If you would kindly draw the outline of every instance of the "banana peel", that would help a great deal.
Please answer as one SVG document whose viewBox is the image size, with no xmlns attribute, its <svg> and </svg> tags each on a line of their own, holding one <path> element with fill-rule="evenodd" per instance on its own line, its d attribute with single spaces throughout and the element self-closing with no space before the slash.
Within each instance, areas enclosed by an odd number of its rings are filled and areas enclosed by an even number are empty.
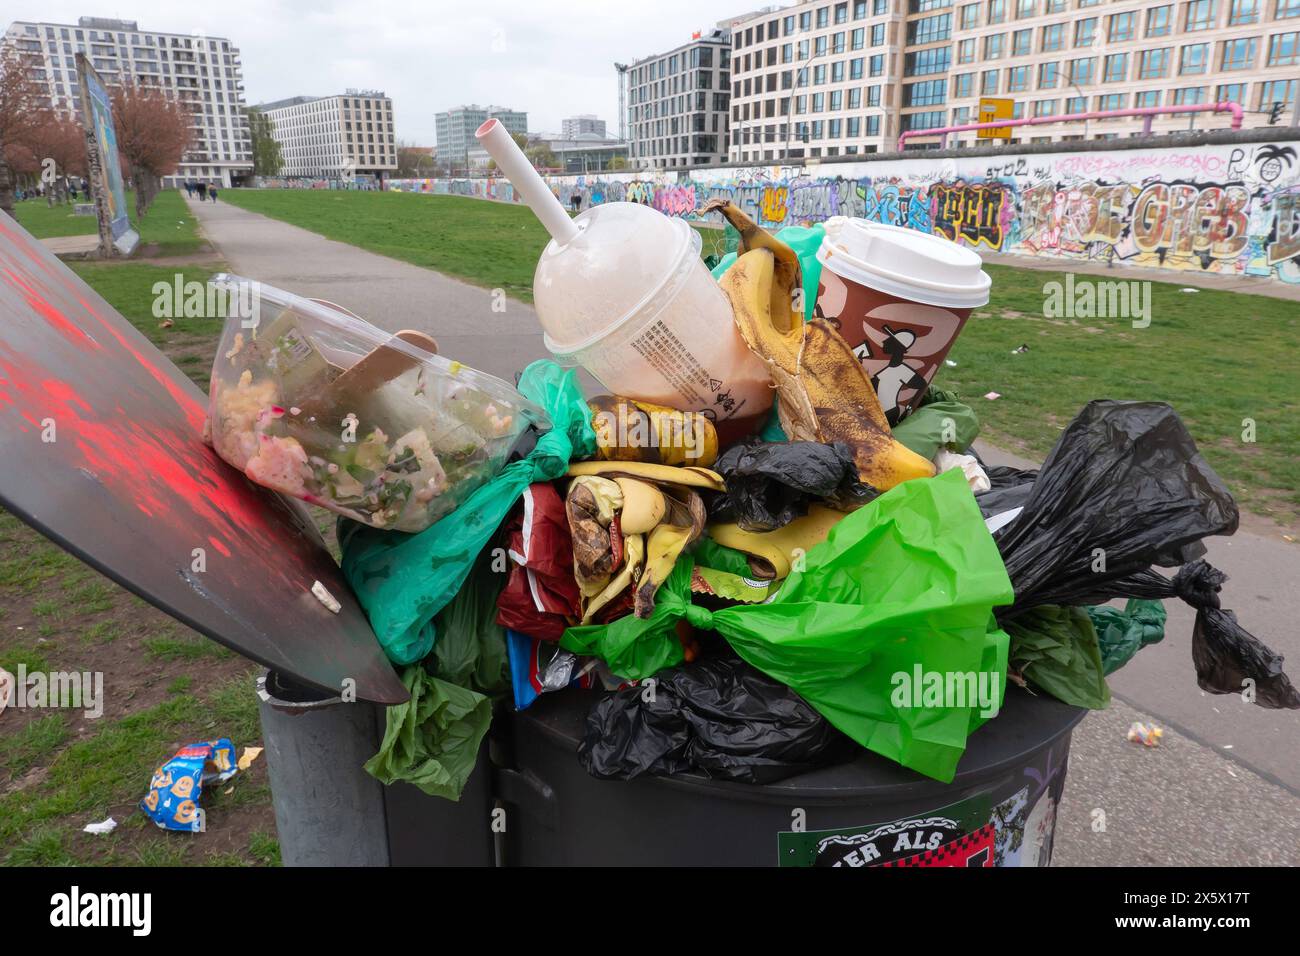
<svg viewBox="0 0 1300 956">
<path fill-rule="evenodd" d="M 646 539 L 645 569 L 638 579 L 634 599 L 634 612 L 638 618 L 648 618 L 653 611 L 655 595 L 682 553 L 703 531 L 706 520 L 706 510 L 700 495 L 691 488 L 681 488 L 665 493 L 667 512 L 663 520 L 651 530 Z"/>
<path fill-rule="evenodd" d="M 621 513 L 621 525 L 624 535 L 638 535 L 650 532 L 663 520 L 667 512 L 667 501 L 663 492 L 653 484 L 639 479 L 620 476 L 614 479 L 622 493 L 623 505 Z"/>
<path fill-rule="evenodd" d="M 619 549 L 611 539 L 611 529 L 623 504 L 622 492 L 615 481 L 597 476 L 583 476 L 572 481 L 565 497 L 565 509 L 572 538 L 575 577 L 581 597 L 590 598 L 602 592 L 616 568 Z"/>
<path fill-rule="evenodd" d="M 689 465 L 710 466 L 718 455 L 718 441 L 715 426 L 705 415 L 614 395 L 601 395 L 588 400 L 588 406 L 592 412 L 592 425 L 597 437 L 597 457 L 602 460 L 658 463 L 671 466 Z"/>
<path fill-rule="evenodd" d="M 584 600 L 581 624 L 585 625 L 591 623 L 598 612 L 621 594 L 641 576 L 646 553 L 645 537 L 639 533 L 624 536 L 623 543 L 624 560 L 621 567 L 600 592 L 589 600 Z"/>
<path fill-rule="evenodd" d="M 784 333 L 799 330 L 803 316 L 803 310 L 795 308 L 795 297 L 802 294 L 801 266 L 797 255 L 791 247 L 780 241 L 729 200 L 715 199 L 708 201 L 699 211 L 700 215 L 718 211 L 739 233 L 738 256 L 759 248 L 772 252 L 775 280 L 769 290 L 769 311 L 772 326 L 779 332 Z"/>
<path fill-rule="evenodd" d="M 689 466 L 672 466 L 646 462 L 612 461 L 594 461 L 571 462 L 568 471 L 570 477 L 600 476 L 605 478 L 630 477 L 661 484 L 675 485 L 714 491 L 725 491 L 725 483 L 718 473 L 703 467 Z"/>
<path fill-rule="evenodd" d="M 799 556 L 826 539 L 832 527 L 845 517 L 844 513 L 816 503 L 809 506 L 808 513 L 777 529 L 767 532 L 747 532 L 734 523 L 717 523 L 708 526 L 708 534 L 717 544 L 739 551 L 770 564 L 775 571 L 775 579 L 782 580 L 789 576 L 793 564 Z"/>
<path fill-rule="evenodd" d="M 733 316 L 747 346 L 766 363 L 779 396 L 778 411 L 783 429 L 791 440 L 843 441 L 853 448 L 861 480 L 882 492 L 908 479 L 935 475 L 933 464 L 894 439 L 870 379 L 839 332 L 822 318 L 785 330 L 772 314 L 772 302 L 781 297 L 771 290 L 777 282 L 774 254 L 767 248 L 756 248 L 744 253 L 719 281 L 733 308 Z"/>
</svg>

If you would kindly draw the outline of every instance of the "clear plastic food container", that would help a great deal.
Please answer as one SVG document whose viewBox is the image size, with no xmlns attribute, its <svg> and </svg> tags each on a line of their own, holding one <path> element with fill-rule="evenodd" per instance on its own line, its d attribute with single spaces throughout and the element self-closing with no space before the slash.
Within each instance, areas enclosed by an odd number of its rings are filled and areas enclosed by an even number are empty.
<svg viewBox="0 0 1300 956">
<path fill-rule="evenodd" d="M 259 484 L 379 528 L 416 533 L 432 525 L 503 468 L 513 448 L 531 424 L 544 432 L 551 427 L 545 412 L 504 381 L 432 353 L 437 344 L 419 332 L 386 333 L 343 309 L 228 274 L 211 279 L 210 299 L 225 322 L 211 377 L 209 413 L 210 440 L 218 455 Z"/>
</svg>

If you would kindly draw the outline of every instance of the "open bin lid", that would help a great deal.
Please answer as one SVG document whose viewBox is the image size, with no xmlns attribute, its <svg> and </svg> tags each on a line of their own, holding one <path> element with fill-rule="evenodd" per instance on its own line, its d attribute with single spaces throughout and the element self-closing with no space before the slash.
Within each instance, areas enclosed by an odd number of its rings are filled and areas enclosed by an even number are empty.
<svg viewBox="0 0 1300 956">
<path fill-rule="evenodd" d="M 0 213 L 0 504 L 64 548 L 161 609 L 223 645 L 274 670 L 334 695 L 351 688 L 356 698 L 389 705 L 409 698 L 304 506 L 257 486 L 225 463 L 200 439 L 207 409 L 204 396 L 186 376 L 84 282 L 4 213 Z M 319 580 L 343 606 L 332 614 L 310 591 Z M 202 549 L 203 570 L 197 570 L 195 549 Z M 52 422 L 54 441 L 44 441 Z"/>
</svg>

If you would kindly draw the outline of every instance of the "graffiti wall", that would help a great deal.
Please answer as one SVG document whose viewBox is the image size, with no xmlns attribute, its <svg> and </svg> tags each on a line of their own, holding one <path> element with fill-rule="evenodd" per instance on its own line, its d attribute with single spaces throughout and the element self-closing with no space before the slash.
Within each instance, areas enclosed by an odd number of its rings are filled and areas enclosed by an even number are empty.
<svg viewBox="0 0 1300 956">
<path fill-rule="evenodd" d="M 1174 270 L 1192 270 L 1300 282 L 1300 141 L 1095 152 L 926 159 L 922 156 L 829 166 L 730 167 L 686 172 L 624 173 L 549 178 L 553 191 L 565 205 L 583 208 L 613 200 L 646 203 L 669 215 L 694 218 L 696 209 L 715 196 L 730 199 L 766 226 L 809 224 L 840 214 L 926 231 L 981 249 L 1071 260 L 1096 260 Z M 393 181 L 390 186 L 401 191 L 461 195 L 503 201 L 517 201 L 510 183 L 500 179 Z"/>
</svg>

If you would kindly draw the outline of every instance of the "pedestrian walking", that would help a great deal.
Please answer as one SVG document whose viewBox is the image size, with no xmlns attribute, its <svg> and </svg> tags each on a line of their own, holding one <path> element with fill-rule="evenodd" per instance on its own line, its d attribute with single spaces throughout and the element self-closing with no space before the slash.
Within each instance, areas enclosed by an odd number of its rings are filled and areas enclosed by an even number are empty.
<svg viewBox="0 0 1300 956">
<path fill-rule="evenodd" d="M 209 197 L 214 204 L 217 202 L 218 188 L 216 184 L 209 184 L 208 189 Z"/>
</svg>

